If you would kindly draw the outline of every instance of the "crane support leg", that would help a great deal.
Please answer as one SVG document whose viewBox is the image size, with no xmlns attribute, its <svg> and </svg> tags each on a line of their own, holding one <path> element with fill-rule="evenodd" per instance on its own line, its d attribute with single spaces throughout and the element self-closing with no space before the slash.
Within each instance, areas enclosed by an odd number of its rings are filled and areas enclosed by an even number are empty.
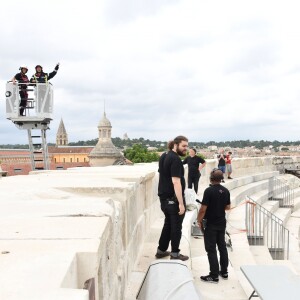
<svg viewBox="0 0 300 300">
<path fill-rule="evenodd" d="M 49 170 L 49 165 L 48 150 L 46 138 L 46 132 L 47 128 L 42 128 L 39 135 L 33 135 L 32 131 L 38 129 L 27 129 L 28 133 L 29 148 L 30 152 L 32 171 L 38 170 Z"/>
</svg>

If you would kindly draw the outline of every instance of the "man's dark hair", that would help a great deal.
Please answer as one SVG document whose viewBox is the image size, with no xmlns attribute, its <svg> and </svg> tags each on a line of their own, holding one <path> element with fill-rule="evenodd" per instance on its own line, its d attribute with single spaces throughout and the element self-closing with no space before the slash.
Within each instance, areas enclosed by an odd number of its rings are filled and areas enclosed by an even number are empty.
<svg viewBox="0 0 300 300">
<path fill-rule="evenodd" d="M 214 182 L 222 182 L 220 181 L 224 179 L 223 172 L 221 170 L 217 169 L 215 170 L 213 170 L 210 175 L 210 180 Z"/>
<path fill-rule="evenodd" d="M 175 138 L 173 139 L 175 140 L 169 141 L 168 145 L 168 149 L 171 150 L 172 150 L 175 144 L 177 144 L 177 145 L 181 143 L 183 141 L 184 141 L 188 142 L 188 139 L 184 136 L 178 136 Z"/>
</svg>

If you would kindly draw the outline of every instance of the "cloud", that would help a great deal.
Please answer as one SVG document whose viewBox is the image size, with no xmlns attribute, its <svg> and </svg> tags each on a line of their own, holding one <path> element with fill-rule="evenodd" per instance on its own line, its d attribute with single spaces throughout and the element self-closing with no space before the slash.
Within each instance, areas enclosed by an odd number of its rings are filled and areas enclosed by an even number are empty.
<svg viewBox="0 0 300 300">
<path fill-rule="evenodd" d="M 165 141 L 179 134 L 185 134 L 192 141 L 226 140 L 231 139 L 261 139 L 298 140 L 299 119 L 297 115 L 300 91 L 299 87 L 300 73 L 300 27 L 298 15 L 298 1 L 289 0 L 284 3 L 271 1 L 254 1 L 248 2 L 234 1 L 170 0 L 134 1 L 108 0 L 102 1 L 90 0 L 83 3 L 69 0 L 57 2 L 43 1 L 43 9 L 37 0 L 28 0 L 25 8 L 14 2 L 3 2 L 0 14 L 0 33 L 3 43 L 0 52 L 2 58 L 0 78 L 0 144 L 26 142 L 26 132 L 19 131 L 5 116 L 5 82 L 14 76 L 21 64 L 28 64 L 30 77 L 36 64 L 42 64 L 47 72 L 52 71 L 57 61 L 61 62 L 60 71 L 51 81 L 54 87 L 55 102 L 53 119 L 48 136 L 48 142 L 54 142 L 60 119 L 64 120 L 70 141 L 93 139 L 98 137 L 97 126 L 102 116 L 105 102 L 107 116 L 113 125 L 112 136 L 122 137 L 125 132 L 132 138 L 141 137 Z"/>
</svg>

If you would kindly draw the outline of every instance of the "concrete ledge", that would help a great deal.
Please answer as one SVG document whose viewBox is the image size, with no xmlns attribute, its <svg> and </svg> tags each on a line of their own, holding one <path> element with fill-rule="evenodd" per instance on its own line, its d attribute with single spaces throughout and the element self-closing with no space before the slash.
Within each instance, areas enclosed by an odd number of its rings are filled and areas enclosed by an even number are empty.
<svg viewBox="0 0 300 300">
<path fill-rule="evenodd" d="M 0 262 L 0 268 L 8 270 L 0 278 L 2 298 L 7 300 L 18 299 L 32 299 L 46 292 L 55 299 L 87 299 L 87 292 L 82 289 L 87 279 L 95 278 L 96 299 L 121 299 L 128 281 L 128 277 L 137 258 L 137 253 L 142 245 L 150 226 L 157 214 L 155 204 L 157 199 L 156 192 L 157 181 L 156 174 L 157 166 L 151 165 L 146 168 L 141 166 L 131 167 L 130 172 L 127 176 L 118 173 L 114 167 L 95 170 L 89 168 L 83 172 L 84 167 L 76 171 L 57 171 L 35 172 L 34 175 L 9 177 L 0 181 L 0 200 L 2 208 L 0 212 L 0 249 L 3 249 Z M 116 175 L 109 178 L 109 172 Z M 22 189 L 15 189 L 16 185 Z M 12 287 L 11 283 L 19 288 Z"/>
</svg>

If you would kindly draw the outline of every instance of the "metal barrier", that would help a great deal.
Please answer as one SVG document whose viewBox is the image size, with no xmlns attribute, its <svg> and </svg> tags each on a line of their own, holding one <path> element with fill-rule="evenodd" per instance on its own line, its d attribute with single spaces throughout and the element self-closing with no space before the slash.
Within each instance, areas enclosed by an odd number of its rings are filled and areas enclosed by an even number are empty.
<svg viewBox="0 0 300 300">
<path fill-rule="evenodd" d="M 248 200 L 245 205 L 246 209 L 245 219 L 246 223 L 246 228 L 249 245 L 263 245 L 267 246 L 271 255 L 274 260 L 279 260 L 288 259 L 289 255 L 289 230 L 283 226 L 283 221 L 256 202 L 247 195 Z"/>
<path fill-rule="evenodd" d="M 279 201 L 279 207 L 285 207 L 290 208 L 294 207 L 294 190 L 290 189 L 289 185 L 287 183 L 283 182 L 277 178 L 275 177 L 271 177 L 273 178 L 269 178 L 269 192 L 268 199 L 270 200 L 274 200 Z"/>
</svg>

